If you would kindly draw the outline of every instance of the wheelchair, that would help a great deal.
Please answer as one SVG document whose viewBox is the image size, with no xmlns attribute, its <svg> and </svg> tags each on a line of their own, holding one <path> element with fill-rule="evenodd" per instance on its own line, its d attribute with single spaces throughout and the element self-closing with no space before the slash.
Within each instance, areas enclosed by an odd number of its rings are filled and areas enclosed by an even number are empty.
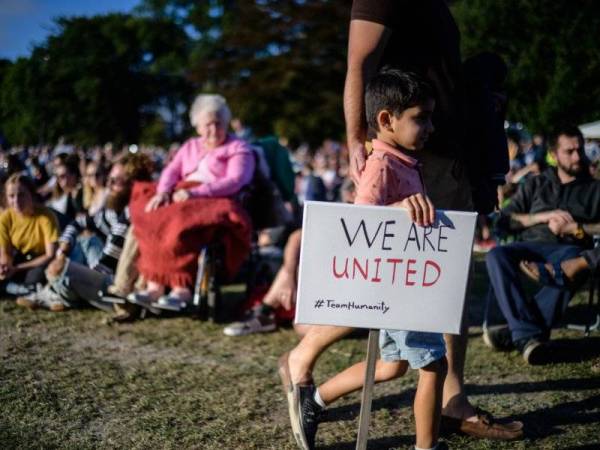
<svg viewBox="0 0 600 450">
<path fill-rule="evenodd" d="M 248 258 L 234 279 L 238 283 L 245 285 L 245 298 L 248 299 L 257 285 L 270 284 L 276 272 L 276 265 L 277 255 L 265 256 L 258 245 L 258 230 L 275 227 L 285 227 L 292 217 L 282 212 L 283 202 L 276 186 L 259 168 L 260 155 L 255 151 L 256 167 L 253 179 L 236 196 L 243 209 L 248 213 L 252 224 L 251 250 Z M 201 247 L 197 260 L 197 270 L 193 287 L 191 303 L 171 304 L 158 302 L 150 304 L 136 301 L 134 296 L 129 296 L 128 301 L 144 308 L 143 317 L 147 310 L 155 315 L 187 315 L 200 320 L 217 321 L 223 305 L 221 289 L 226 280 L 224 263 L 225 257 L 225 249 L 217 232 L 217 239 Z M 283 250 L 279 252 L 279 265 L 283 256 Z"/>
</svg>

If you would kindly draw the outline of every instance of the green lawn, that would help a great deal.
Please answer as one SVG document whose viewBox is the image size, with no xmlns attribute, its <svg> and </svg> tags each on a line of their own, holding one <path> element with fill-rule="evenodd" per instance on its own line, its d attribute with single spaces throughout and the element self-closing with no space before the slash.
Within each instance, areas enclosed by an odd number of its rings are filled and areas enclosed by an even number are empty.
<svg viewBox="0 0 600 450">
<path fill-rule="evenodd" d="M 66 448 L 107 448 L 292 449 L 296 447 L 288 423 L 286 404 L 276 373 L 277 356 L 294 345 L 296 338 L 291 329 L 239 339 L 225 338 L 219 325 L 182 318 L 150 319 L 127 325 L 108 324 L 104 312 L 83 309 L 66 313 L 31 312 L 18 308 L 11 300 L 0 300 L 0 449 Z M 515 443 L 499 443 L 454 436 L 447 439 L 452 449 L 534 448 L 600 448 L 600 335 L 596 333 L 584 341 L 581 333 L 559 328 L 555 334 L 562 350 L 555 365 L 528 367 L 518 354 L 493 353 L 483 346 L 478 326 L 471 327 L 465 382 L 472 402 L 499 416 L 511 415 L 527 424 L 527 440 Z M 369 449 L 408 448 L 414 440 L 411 408 L 416 376 L 412 372 L 406 378 L 375 387 Z M 354 394 L 331 408 L 317 435 L 318 448 L 353 449 L 359 409 L 359 394 Z M 318 382 L 364 357 L 365 339 L 347 339 L 331 348 L 320 360 L 315 375 Z M 487 283 L 479 258 L 469 314 L 471 323 L 480 323 L 483 292 Z M 577 298 L 569 315 L 583 312 L 584 293 Z"/>
</svg>

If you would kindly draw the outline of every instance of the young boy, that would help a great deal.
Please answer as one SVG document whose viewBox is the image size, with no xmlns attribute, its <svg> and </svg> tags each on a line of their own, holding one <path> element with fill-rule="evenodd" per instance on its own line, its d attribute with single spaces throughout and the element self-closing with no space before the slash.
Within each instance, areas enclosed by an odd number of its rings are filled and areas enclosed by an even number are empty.
<svg viewBox="0 0 600 450">
<path fill-rule="evenodd" d="M 434 207 L 426 195 L 416 159 L 409 155 L 421 150 L 428 136 L 434 130 L 430 119 L 434 108 L 433 94 L 428 84 L 415 74 L 388 69 L 376 75 L 367 86 L 365 97 L 367 123 L 372 131 L 376 132 L 377 138 L 372 141 L 373 151 L 369 156 L 357 187 L 355 204 L 363 204 L 397 206 L 407 209 L 412 220 L 422 226 L 432 225 L 435 217 Z M 436 449 L 446 448 L 445 444 L 438 444 L 438 439 L 443 387 L 447 367 L 445 345 L 442 334 L 392 330 L 381 330 L 380 339 L 381 358 L 376 365 L 375 382 L 387 381 L 403 375 L 409 367 L 419 370 L 419 379 L 414 402 L 414 410 L 416 429 L 416 449 Z M 300 391 L 299 434 L 297 438 L 302 447 L 313 448 L 320 414 L 327 405 L 344 395 L 361 388 L 364 382 L 365 363 L 361 362 L 340 373 L 317 388 L 310 386 Z"/>
</svg>

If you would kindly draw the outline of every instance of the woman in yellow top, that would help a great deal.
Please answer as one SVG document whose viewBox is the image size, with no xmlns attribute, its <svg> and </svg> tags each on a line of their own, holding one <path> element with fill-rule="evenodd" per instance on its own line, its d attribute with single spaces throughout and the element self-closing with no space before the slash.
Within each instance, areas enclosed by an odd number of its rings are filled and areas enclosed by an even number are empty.
<svg viewBox="0 0 600 450">
<path fill-rule="evenodd" d="M 59 226 L 55 216 L 50 209 L 39 204 L 35 196 L 35 188 L 30 179 L 23 174 L 17 173 L 9 177 L 5 184 L 6 208 L 0 215 L 0 282 L 5 286 L 7 279 L 29 285 L 45 281 L 44 269 L 54 256 L 59 235 Z"/>
</svg>

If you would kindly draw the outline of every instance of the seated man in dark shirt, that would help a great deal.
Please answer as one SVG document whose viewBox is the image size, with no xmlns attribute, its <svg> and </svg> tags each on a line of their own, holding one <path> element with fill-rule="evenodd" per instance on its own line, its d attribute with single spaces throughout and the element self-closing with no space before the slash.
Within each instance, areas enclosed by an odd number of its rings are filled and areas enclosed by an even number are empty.
<svg viewBox="0 0 600 450">
<path fill-rule="evenodd" d="M 533 364 L 542 362 L 548 355 L 548 345 L 551 329 L 572 297 L 572 292 L 567 283 L 551 283 L 542 287 L 531 300 L 527 298 L 519 277 L 519 263 L 523 261 L 548 262 L 559 268 L 561 261 L 576 257 L 592 245 L 591 236 L 586 233 L 585 226 L 600 221 L 600 181 L 592 179 L 585 166 L 583 155 L 583 136 L 577 127 L 568 127 L 558 132 L 552 141 L 550 150 L 557 162 L 557 168 L 548 168 L 538 176 L 528 179 L 519 189 L 509 205 L 500 212 L 498 227 L 520 233 L 521 241 L 497 247 L 488 253 L 486 262 L 491 284 L 488 299 L 488 307 L 496 301 L 507 322 L 505 326 L 490 327 L 484 330 L 484 342 L 497 350 L 507 350 L 517 347 L 527 362 Z"/>
</svg>

